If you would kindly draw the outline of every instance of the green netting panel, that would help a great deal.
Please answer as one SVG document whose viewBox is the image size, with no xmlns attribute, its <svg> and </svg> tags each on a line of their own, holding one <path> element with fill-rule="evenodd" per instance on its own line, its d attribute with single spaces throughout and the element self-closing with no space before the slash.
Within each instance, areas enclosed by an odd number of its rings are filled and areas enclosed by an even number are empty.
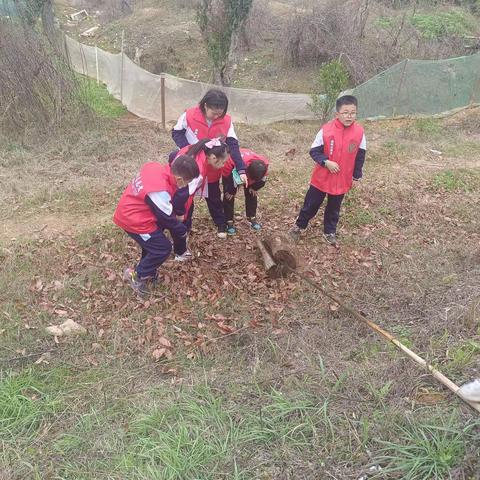
<svg viewBox="0 0 480 480">
<path fill-rule="evenodd" d="M 405 60 L 376 76 L 353 90 L 353 94 L 358 97 L 360 114 L 361 118 L 382 117 L 392 117 L 402 115 L 436 114 L 480 102 L 480 54 L 473 55 L 437 61 L 419 60 Z"/>
</svg>

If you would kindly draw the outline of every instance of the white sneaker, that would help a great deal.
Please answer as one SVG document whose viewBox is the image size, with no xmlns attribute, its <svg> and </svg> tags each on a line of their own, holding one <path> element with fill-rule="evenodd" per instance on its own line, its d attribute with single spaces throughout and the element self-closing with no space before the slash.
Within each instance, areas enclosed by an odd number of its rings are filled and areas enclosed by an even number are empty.
<svg viewBox="0 0 480 480">
<path fill-rule="evenodd" d="M 192 253 L 188 250 L 187 250 L 181 255 L 175 254 L 175 256 L 174 261 L 181 262 L 188 261 L 192 259 L 193 258 Z"/>
<path fill-rule="evenodd" d="M 460 387 L 458 391 L 462 396 L 464 398 L 472 402 L 480 402 L 480 378 L 473 381 L 465 384 Z"/>
</svg>

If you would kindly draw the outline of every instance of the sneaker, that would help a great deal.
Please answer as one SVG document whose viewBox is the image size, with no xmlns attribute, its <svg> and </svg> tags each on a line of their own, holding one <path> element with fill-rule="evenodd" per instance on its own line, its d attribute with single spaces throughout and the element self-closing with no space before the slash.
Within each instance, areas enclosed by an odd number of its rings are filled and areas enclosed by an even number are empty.
<svg viewBox="0 0 480 480">
<path fill-rule="evenodd" d="M 288 232 L 288 233 L 292 240 L 296 242 L 300 240 L 302 230 L 296 225 Z"/>
<path fill-rule="evenodd" d="M 144 278 L 139 278 L 136 272 L 133 268 L 126 268 L 123 273 L 123 279 L 128 282 L 130 286 L 135 292 L 141 296 L 144 296 L 149 293 L 147 283 L 150 278 L 142 279 Z"/>
<path fill-rule="evenodd" d="M 193 258 L 192 253 L 188 250 L 186 250 L 182 255 L 176 254 L 175 253 L 174 261 L 178 262 L 182 262 L 191 260 Z"/>
<path fill-rule="evenodd" d="M 250 225 L 255 231 L 259 231 L 262 227 L 260 223 L 257 222 L 256 217 L 250 217 L 252 218 L 247 218 L 248 222 L 249 220 Z"/>
<path fill-rule="evenodd" d="M 334 233 L 328 233 L 330 234 L 324 233 L 323 237 L 328 244 L 335 246 L 337 245 L 337 241 L 336 234 Z"/>
<path fill-rule="evenodd" d="M 226 231 L 227 235 L 228 235 L 232 236 L 236 234 L 237 230 L 233 223 L 233 222 L 231 223 L 229 223 L 228 222 Z"/>
<path fill-rule="evenodd" d="M 217 233 L 217 237 L 223 239 L 227 238 L 227 226 L 225 225 L 220 225 L 222 226 L 218 226 Z"/>
</svg>

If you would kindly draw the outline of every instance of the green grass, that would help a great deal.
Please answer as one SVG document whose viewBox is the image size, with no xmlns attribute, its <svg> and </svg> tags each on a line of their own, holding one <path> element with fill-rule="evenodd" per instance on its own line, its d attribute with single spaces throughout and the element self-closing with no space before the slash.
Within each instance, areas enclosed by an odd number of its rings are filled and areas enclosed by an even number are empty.
<svg viewBox="0 0 480 480">
<path fill-rule="evenodd" d="M 59 404 L 54 395 L 45 390 L 46 384 L 38 379 L 33 370 L 28 370 L 20 374 L 9 372 L 3 373 L 0 382 L 0 440 L 8 442 L 18 442 L 21 437 L 24 441 L 34 439 L 43 423 L 58 410 Z"/>
<path fill-rule="evenodd" d="M 479 422 L 472 420 L 463 425 L 453 415 L 446 419 L 437 418 L 429 422 L 416 422 L 411 420 L 397 428 L 398 440 L 381 442 L 382 447 L 375 459 L 375 463 L 383 466 L 381 473 L 377 478 L 399 478 L 406 480 L 445 479 L 450 478 L 451 469 L 461 463 L 464 458 L 468 442 L 474 444 L 480 440 L 478 432 Z"/>
<path fill-rule="evenodd" d="M 478 191 L 480 187 L 480 172 L 472 170 L 462 169 L 458 169 L 456 170 L 446 170 L 435 175 L 431 181 L 431 188 L 436 191 L 447 192 L 471 192 Z"/>
<path fill-rule="evenodd" d="M 85 78 L 81 77 L 79 81 L 80 85 L 80 96 L 91 109 L 100 117 L 112 119 L 120 117 L 126 113 L 127 111 L 126 107 L 113 97 L 108 91 L 105 85 L 101 83 L 97 84 L 95 80 Z"/>
<path fill-rule="evenodd" d="M 251 478 L 247 459 L 261 449 L 265 452 L 288 451 L 311 447 L 321 429 L 333 440 L 333 427 L 330 420 L 327 403 L 317 404 L 313 399 L 289 397 L 275 390 L 263 397 L 263 407 L 257 412 L 247 405 L 229 402 L 205 385 L 184 393 L 174 401 L 170 400 L 153 405 L 148 413 L 142 413 L 133 420 L 128 435 L 129 451 L 121 460 L 122 469 L 132 478 L 184 479 Z"/>
<path fill-rule="evenodd" d="M 480 358 L 480 345 L 479 341 L 470 340 L 453 347 L 448 350 L 448 361 L 444 368 L 446 374 L 458 374 L 465 370 L 466 367 L 473 364 L 476 360 Z"/>
</svg>

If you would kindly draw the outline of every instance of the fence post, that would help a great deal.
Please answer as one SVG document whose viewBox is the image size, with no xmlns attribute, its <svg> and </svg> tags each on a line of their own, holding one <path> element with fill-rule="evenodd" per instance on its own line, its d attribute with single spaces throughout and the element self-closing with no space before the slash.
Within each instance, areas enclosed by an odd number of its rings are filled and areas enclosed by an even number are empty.
<svg viewBox="0 0 480 480">
<path fill-rule="evenodd" d="M 124 60 L 124 30 L 122 30 L 121 49 L 121 63 L 120 82 L 120 99 L 123 104 L 123 80 Z"/>
<path fill-rule="evenodd" d="M 405 59 L 398 88 L 397 93 L 392 110 L 392 117 L 396 116 L 398 102 L 399 100 L 400 94 L 403 84 L 404 81 L 406 68 L 408 63 L 408 59 Z"/>
<path fill-rule="evenodd" d="M 99 83 L 99 72 L 98 55 L 98 49 L 96 44 L 95 46 L 95 56 L 96 70 L 96 74 L 97 86 Z"/>
<path fill-rule="evenodd" d="M 165 108 L 165 76 L 162 72 L 160 82 L 161 80 L 161 116 L 162 126 L 165 131 L 166 127 Z"/>
</svg>

